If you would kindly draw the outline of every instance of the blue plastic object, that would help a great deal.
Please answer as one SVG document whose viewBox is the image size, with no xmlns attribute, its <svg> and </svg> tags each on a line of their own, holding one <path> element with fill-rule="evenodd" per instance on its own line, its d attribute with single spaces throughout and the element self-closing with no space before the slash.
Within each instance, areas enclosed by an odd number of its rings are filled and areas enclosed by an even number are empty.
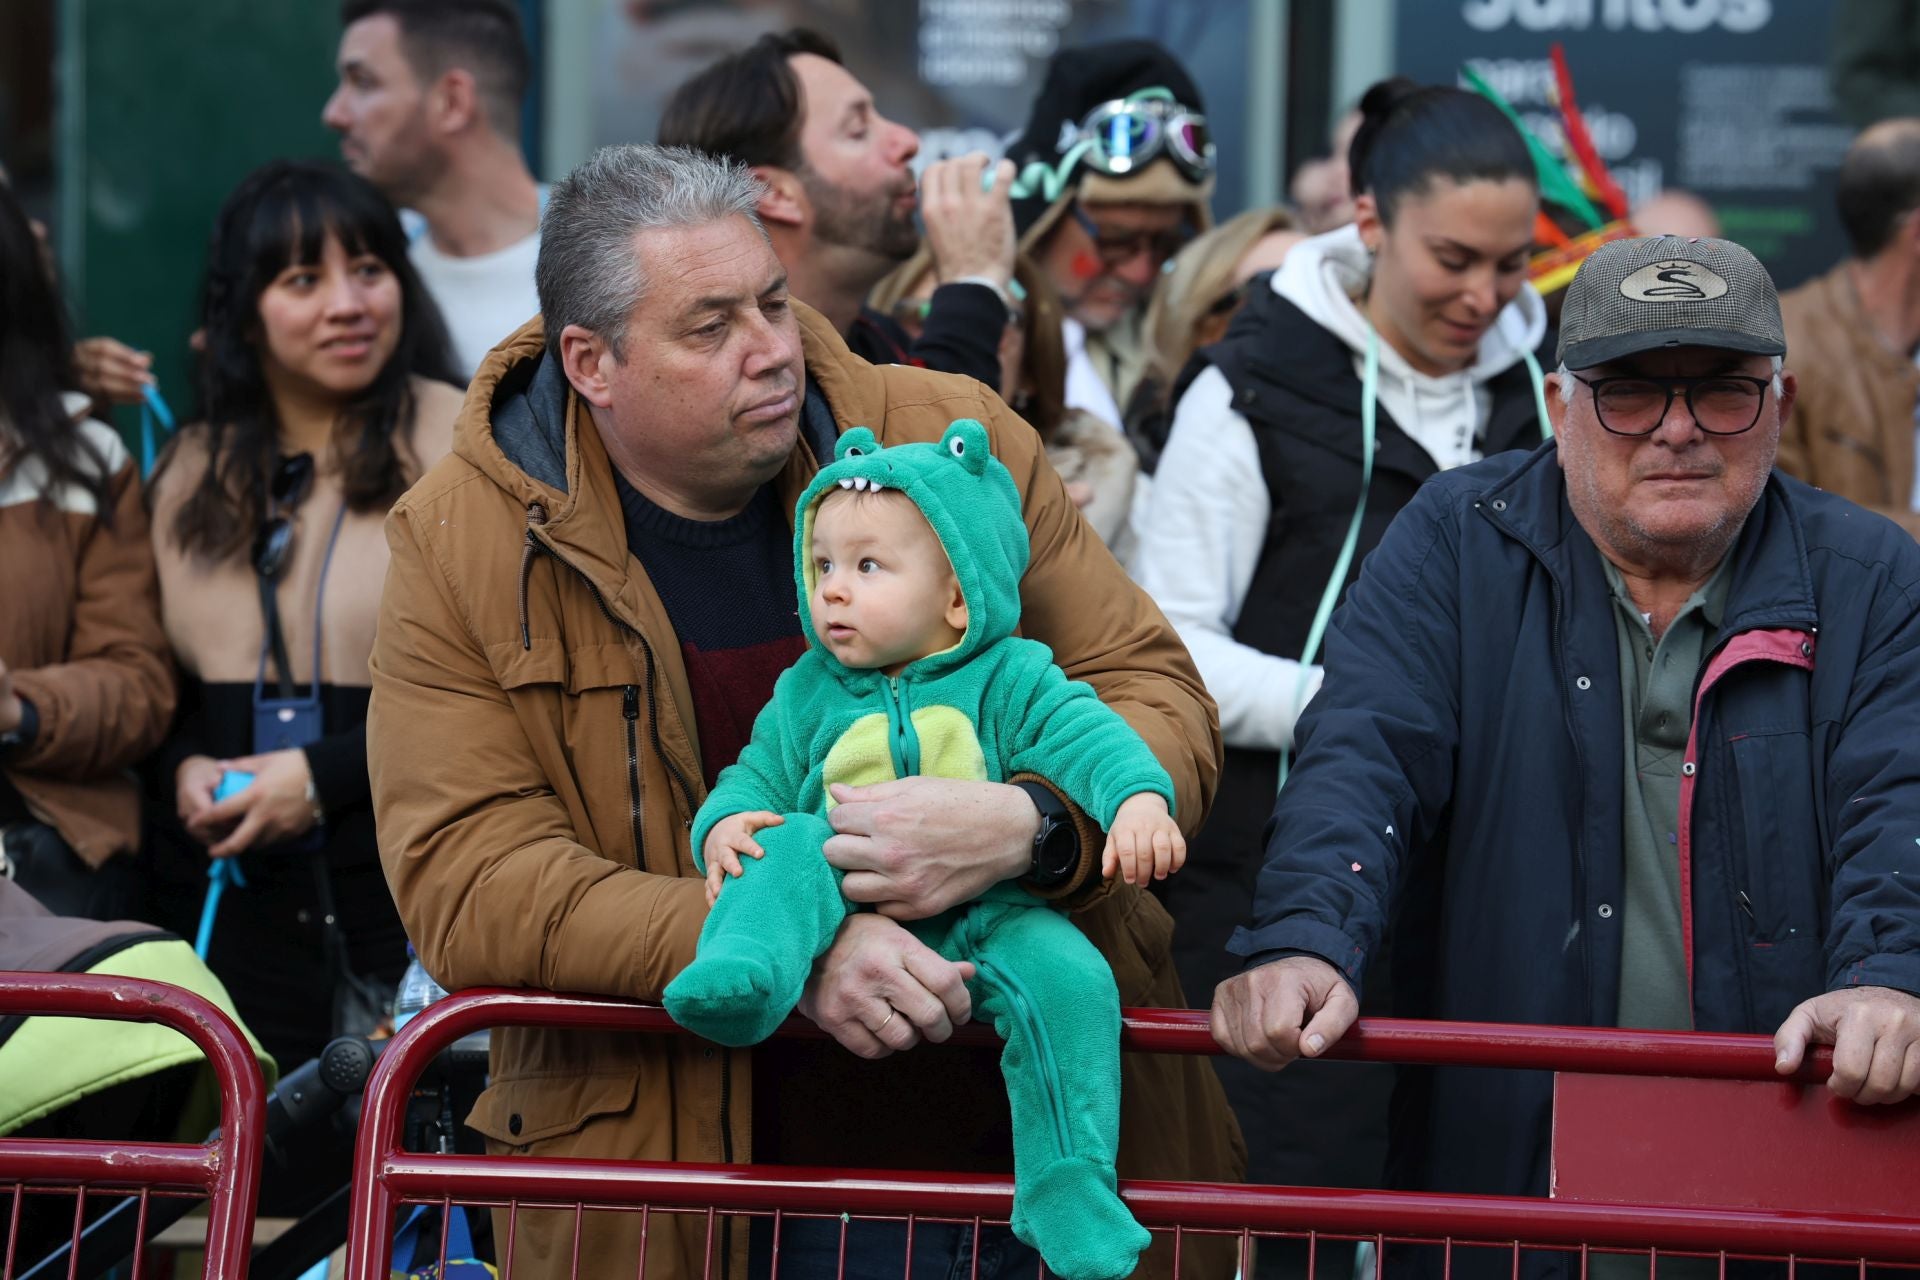
<svg viewBox="0 0 1920 1280">
<path fill-rule="evenodd" d="M 195 943 L 195 951 L 203 961 L 207 957 L 221 898 L 229 884 L 245 887 L 244 875 L 238 857 L 209 859 L 208 884 Z M 223 772 L 214 792 L 215 802 L 222 802 L 243 791 L 255 781 L 255 774 L 243 771 L 229 770 Z"/>
<path fill-rule="evenodd" d="M 255 780 L 255 775 L 249 772 L 231 770 L 223 772 L 213 794 L 215 802 L 223 802 L 249 787 Z"/>
<path fill-rule="evenodd" d="M 143 390 L 140 414 L 141 444 L 141 473 L 143 478 L 150 476 L 156 461 L 159 444 L 176 430 L 174 415 L 154 384 L 147 384 Z"/>
</svg>

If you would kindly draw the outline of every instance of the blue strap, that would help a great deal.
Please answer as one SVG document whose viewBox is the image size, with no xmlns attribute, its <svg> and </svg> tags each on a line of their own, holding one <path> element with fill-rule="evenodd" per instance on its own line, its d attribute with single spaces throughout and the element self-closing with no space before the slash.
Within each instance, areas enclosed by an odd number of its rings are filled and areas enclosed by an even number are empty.
<svg viewBox="0 0 1920 1280">
<path fill-rule="evenodd" d="M 209 885 L 205 896 L 195 944 L 195 952 L 203 961 L 207 959 L 211 940 L 221 898 L 229 884 L 246 887 L 244 875 L 237 857 L 211 859 L 208 868 Z"/>
<path fill-rule="evenodd" d="M 1359 495 L 1345 540 L 1322 594 L 1299 662 L 1300 670 L 1296 685 L 1294 702 L 1296 717 L 1310 680 L 1311 670 L 1356 551 L 1368 502 L 1377 436 L 1377 395 L 1379 375 L 1379 336 L 1369 324 L 1363 371 L 1361 418 L 1361 482 Z M 1278 788 L 1284 788 L 1290 771 L 1291 749 L 1280 753 Z"/>
<path fill-rule="evenodd" d="M 174 433 L 176 426 L 174 416 L 154 384 L 147 384 L 143 389 L 140 416 L 141 444 L 141 474 L 143 479 L 150 476 L 155 464 L 159 440 Z M 156 433 L 156 419 L 161 430 Z"/>
</svg>

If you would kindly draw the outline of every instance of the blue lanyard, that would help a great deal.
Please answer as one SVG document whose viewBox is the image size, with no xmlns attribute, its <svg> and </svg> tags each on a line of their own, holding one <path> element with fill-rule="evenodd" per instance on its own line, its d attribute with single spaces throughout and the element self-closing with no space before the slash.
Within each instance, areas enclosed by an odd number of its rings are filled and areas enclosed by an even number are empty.
<svg viewBox="0 0 1920 1280">
<path fill-rule="evenodd" d="M 151 475 L 156 459 L 159 440 L 175 431 L 174 415 L 154 384 L 148 384 L 143 388 L 140 415 L 141 447 L 141 475 L 144 480 Z"/>
<path fill-rule="evenodd" d="M 229 885 L 246 888 L 240 857 L 210 859 L 208 869 L 208 886 L 204 899 L 194 950 L 204 961 L 207 957 L 222 897 Z M 346 512 L 344 501 L 333 523 L 316 591 L 311 697 L 316 704 L 320 696 L 323 604 L 325 583 Z M 254 694 L 255 705 L 259 703 L 263 691 L 269 641 L 264 642 Z"/>
</svg>

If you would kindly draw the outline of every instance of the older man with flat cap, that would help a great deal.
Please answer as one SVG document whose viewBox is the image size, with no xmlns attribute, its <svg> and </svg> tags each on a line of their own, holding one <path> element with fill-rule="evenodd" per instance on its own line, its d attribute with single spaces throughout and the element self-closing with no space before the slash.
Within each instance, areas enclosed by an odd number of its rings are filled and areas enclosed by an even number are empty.
<svg viewBox="0 0 1920 1280">
<path fill-rule="evenodd" d="M 1435 477 L 1396 520 L 1332 621 L 1325 686 L 1301 720 L 1297 761 L 1275 811 L 1253 919 L 1231 942 L 1249 967 L 1216 991 L 1212 1029 L 1225 1048 L 1269 1070 L 1325 1052 L 1352 1024 L 1365 963 L 1393 919 L 1396 1012 L 1441 1019 L 1774 1033 L 1781 1072 L 1796 1070 L 1812 1042 L 1835 1045 L 1831 1090 L 1858 1103 L 1896 1103 L 1920 1088 L 1920 548 L 1894 523 L 1772 470 L 1782 420 L 1794 397 L 1775 286 L 1752 254 L 1724 240 L 1653 237 L 1608 243 L 1587 259 L 1568 292 L 1548 399 L 1556 440 Z M 1551 1081 L 1544 1075 L 1439 1068 L 1403 1082 L 1390 1166 L 1399 1185 L 1470 1192 L 1546 1194 Z"/>
</svg>

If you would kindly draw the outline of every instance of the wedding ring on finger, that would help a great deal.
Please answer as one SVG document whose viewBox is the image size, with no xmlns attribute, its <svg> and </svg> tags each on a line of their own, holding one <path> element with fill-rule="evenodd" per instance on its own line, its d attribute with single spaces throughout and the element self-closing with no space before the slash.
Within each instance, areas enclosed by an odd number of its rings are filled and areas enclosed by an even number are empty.
<svg viewBox="0 0 1920 1280">
<path fill-rule="evenodd" d="M 874 1034 L 877 1035 L 885 1030 L 886 1026 L 890 1024 L 898 1012 L 897 1008 L 890 1008 L 889 1014 L 878 1027 L 874 1028 Z"/>
</svg>

